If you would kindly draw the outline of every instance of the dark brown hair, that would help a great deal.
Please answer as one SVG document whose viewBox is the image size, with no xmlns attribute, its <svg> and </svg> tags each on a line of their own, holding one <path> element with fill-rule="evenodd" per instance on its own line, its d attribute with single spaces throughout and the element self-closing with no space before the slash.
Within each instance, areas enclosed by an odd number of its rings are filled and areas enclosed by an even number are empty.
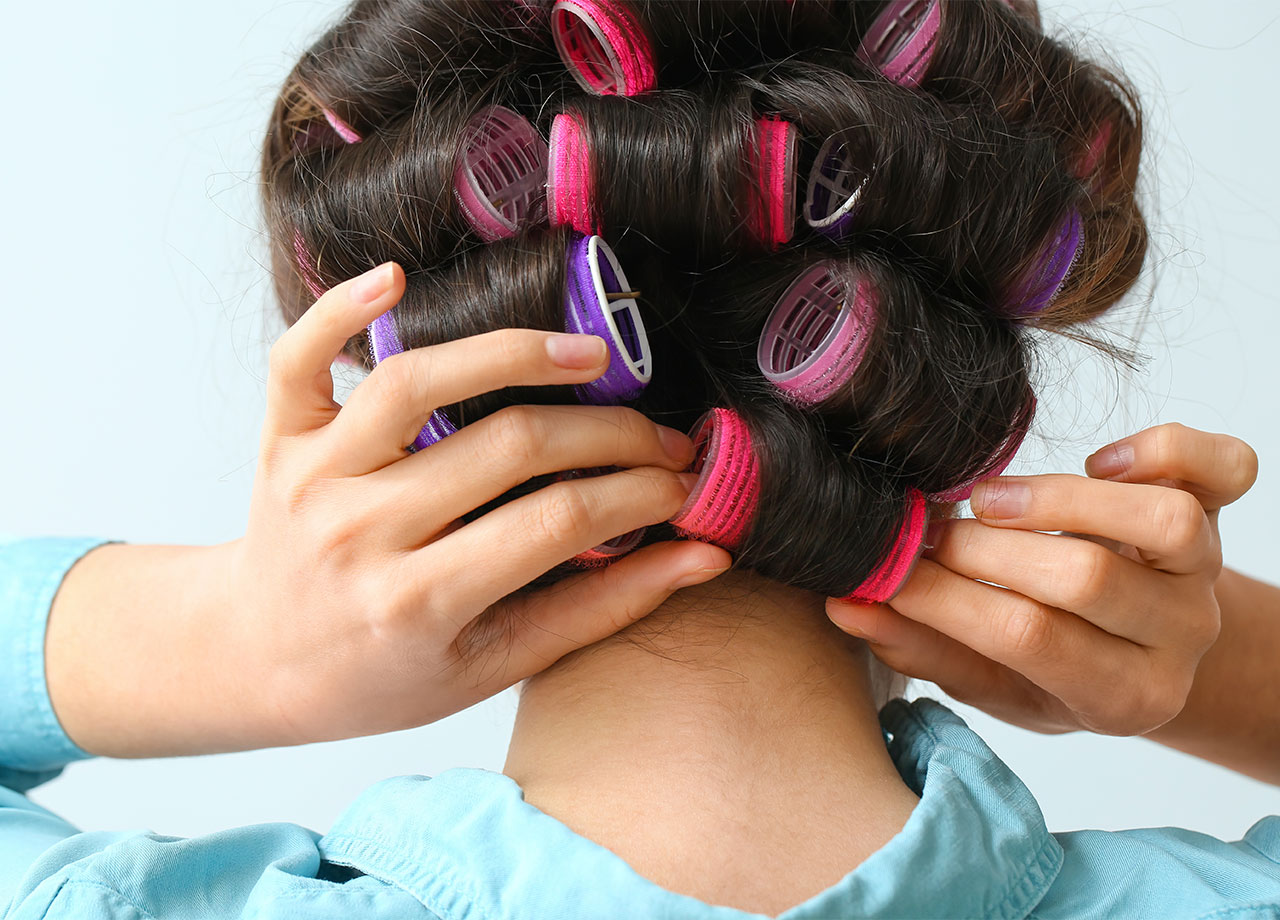
<svg viewBox="0 0 1280 920">
<path fill-rule="evenodd" d="M 1141 113 L 1128 83 L 1040 32 L 1033 3 L 996 0 L 942 0 L 937 50 L 918 89 L 893 84 L 858 61 L 857 38 L 882 5 L 834 0 L 643 1 L 629 7 L 657 50 L 658 88 L 634 98 L 586 96 L 567 74 L 550 39 L 548 3 L 477 0 L 358 0 L 297 62 L 278 98 L 263 147 L 263 190 L 277 296 L 285 320 L 292 323 L 312 302 L 305 275 L 326 287 L 391 258 L 404 267 L 409 285 L 395 320 L 405 347 L 423 346 L 504 326 L 561 329 L 566 230 L 537 221 L 512 238 L 486 245 L 471 231 L 453 196 L 453 174 L 470 118 L 495 102 L 522 113 L 546 136 L 556 113 L 576 114 L 591 158 L 592 213 L 637 288 L 657 369 L 636 407 L 662 423 L 686 428 L 712 405 L 735 408 L 750 426 L 761 464 L 760 505 L 736 561 L 781 581 L 837 596 L 849 592 L 875 565 L 898 532 L 908 488 L 937 493 L 988 472 L 1004 444 L 1029 424 L 1034 405 L 1028 367 L 1033 330 L 1076 333 L 1130 289 L 1146 255 L 1146 228 L 1133 194 L 1141 148 Z M 849 383 L 814 407 L 789 403 L 755 366 L 756 343 L 775 300 L 802 270 L 824 258 L 846 277 L 867 280 L 877 293 L 876 323 L 865 358 Z M 867 183 L 849 236 L 835 242 L 800 224 L 790 242 L 770 252 L 743 230 L 743 215 L 755 190 L 742 152 L 755 118 L 786 118 L 802 135 L 801 180 L 823 140 L 840 133 L 866 169 Z M 1051 305 L 1028 317 L 1009 309 L 1009 298 L 1070 214 L 1079 214 L 1083 240 L 1073 270 Z M 515 401 L 574 403 L 572 389 L 543 389 L 497 393 L 447 408 L 461 426 Z M 325 109 L 350 125 L 364 141 L 347 145 L 324 122 Z M 347 353 L 370 366 L 369 342 L 358 335 Z"/>
</svg>

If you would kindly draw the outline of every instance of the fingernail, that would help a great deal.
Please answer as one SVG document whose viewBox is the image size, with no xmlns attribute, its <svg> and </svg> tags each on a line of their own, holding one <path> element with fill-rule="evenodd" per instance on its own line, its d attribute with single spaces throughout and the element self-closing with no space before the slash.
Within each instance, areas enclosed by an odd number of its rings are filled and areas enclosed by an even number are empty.
<svg viewBox="0 0 1280 920">
<path fill-rule="evenodd" d="M 692 440 L 683 433 L 665 426 L 657 425 L 659 439 L 664 451 L 670 458 L 686 467 L 692 460 L 694 451 Z"/>
<path fill-rule="evenodd" d="M 1131 444 L 1121 441 L 1103 448 L 1096 452 L 1086 459 L 1085 465 L 1087 474 L 1095 478 L 1111 478 L 1124 473 L 1132 467 L 1135 453 L 1134 448 Z"/>
<path fill-rule="evenodd" d="M 583 369 L 596 366 L 606 359 L 607 349 L 603 340 L 597 336 L 578 334 L 557 334 L 547 338 L 547 349 L 552 361 L 558 366 L 575 369 Z"/>
<path fill-rule="evenodd" d="M 926 553 L 937 547 L 945 536 L 946 529 L 950 522 L 950 519 L 935 519 L 929 523 L 926 532 L 924 543 Z"/>
<path fill-rule="evenodd" d="M 729 566 L 714 568 L 699 568 L 686 573 L 671 584 L 671 590 L 678 590 L 704 583 L 722 574 L 728 570 Z"/>
<path fill-rule="evenodd" d="M 373 302 L 390 288 L 393 275 L 392 268 L 393 263 L 387 262 L 357 277 L 352 284 L 350 291 L 352 298 L 358 302 L 365 303 Z"/>
<path fill-rule="evenodd" d="M 867 606 L 848 602 L 833 602 L 828 604 L 828 616 L 841 630 L 855 637 L 869 641 L 875 641 L 873 637 L 866 627 L 870 618 L 863 615 Z"/>
<path fill-rule="evenodd" d="M 1010 479 L 998 478 L 979 485 L 974 491 L 970 501 L 973 512 L 980 517 L 996 519 L 1010 519 L 1020 517 L 1030 504 L 1031 490 L 1028 485 Z"/>
<path fill-rule="evenodd" d="M 689 473 L 678 473 L 677 475 L 685 487 L 688 492 L 692 493 L 700 478 L 699 474 Z"/>
</svg>

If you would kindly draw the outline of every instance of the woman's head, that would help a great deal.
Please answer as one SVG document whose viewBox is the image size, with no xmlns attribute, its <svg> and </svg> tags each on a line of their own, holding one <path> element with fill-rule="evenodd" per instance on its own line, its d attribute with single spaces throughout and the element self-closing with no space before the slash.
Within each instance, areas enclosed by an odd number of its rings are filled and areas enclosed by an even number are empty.
<svg viewBox="0 0 1280 920">
<path fill-rule="evenodd" d="M 685 531 L 731 545 L 740 565 L 787 584 L 844 597 L 875 578 L 889 591 L 920 536 L 922 499 L 951 500 L 1008 462 L 1036 408 L 1028 364 L 1038 336 L 1073 333 L 1113 305 L 1135 280 L 1146 249 L 1145 224 L 1133 198 L 1142 129 L 1135 99 L 1121 80 L 1040 33 L 1034 5 L 991 0 L 871 3 L 778 0 L 529 2 L 361 0 L 300 59 L 277 101 L 264 152 L 264 188 L 277 292 L 285 319 L 293 321 L 322 288 L 391 258 L 405 267 L 408 291 L 382 327 L 401 347 L 423 346 L 504 326 L 566 329 L 566 292 L 581 284 L 623 323 L 641 319 L 651 374 L 635 397 L 564 390 L 505 391 L 444 409 L 447 425 L 462 426 L 509 403 L 625 400 L 665 424 L 688 428 L 707 414 L 701 510 L 691 506 L 675 520 Z M 370 341 L 359 336 L 347 353 L 371 365 Z M 636 330 L 616 326 L 619 348 L 639 348 Z M 528 178 L 546 156 L 549 188 Z M 589 261 L 582 233 L 601 235 Z M 494 190 L 517 189 L 518 207 Z M 497 135 L 514 125 L 508 150 Z"/>
</svg>

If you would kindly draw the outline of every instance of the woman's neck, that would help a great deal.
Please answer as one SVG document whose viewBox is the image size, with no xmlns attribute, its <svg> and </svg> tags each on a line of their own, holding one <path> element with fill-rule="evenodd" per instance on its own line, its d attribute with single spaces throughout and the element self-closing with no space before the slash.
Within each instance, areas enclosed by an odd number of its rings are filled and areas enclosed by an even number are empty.
<svg viewBox="0 0 1280 920">
<path fill-rule="evenodd" d="M 559 662 L 525 684 L 504 772 L 522 785 L 528 802 L 618 854 L 642 874 L 665 887 L 712 902 L 774 915 L 832 885 L 899 831 L 917 800 L 895 771 L 884 747 L 868 677 L 866 649 L 828 623 L 819 597 L 744 573 L 731 573 L 707 585 L 684 591 L 638 625 Z"/>
</svg>

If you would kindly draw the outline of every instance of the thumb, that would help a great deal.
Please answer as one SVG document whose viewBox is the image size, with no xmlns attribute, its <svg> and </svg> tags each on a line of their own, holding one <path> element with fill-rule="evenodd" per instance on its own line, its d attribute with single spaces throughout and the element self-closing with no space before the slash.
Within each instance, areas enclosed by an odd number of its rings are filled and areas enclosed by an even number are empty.
<svg viewBox="0 0 1280 920">
<path fill-rule="evenodd" d="M 827 599 L 826 609 L 829 619 L 844 632 L 867 641 L 871 652 L 886 665 L 903 675 L 936 683 L 954 698 L 967 700 L 983 699 L 1004 682 L 1003 667 L 960 642 L 924 624 L 903 615 L 886 604 L 859 605 L 836 599 Z"/>
</svg>

